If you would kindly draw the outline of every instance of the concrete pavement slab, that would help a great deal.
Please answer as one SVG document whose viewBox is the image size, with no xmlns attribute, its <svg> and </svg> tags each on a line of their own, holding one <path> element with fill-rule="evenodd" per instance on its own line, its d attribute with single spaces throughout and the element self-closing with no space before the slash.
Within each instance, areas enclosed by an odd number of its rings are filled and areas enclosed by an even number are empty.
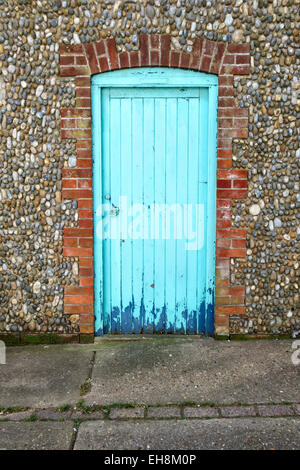
<svg viewBox="0 0 300 470">
<path fill-rule="evenodd" d="M 73 422 L 54 422 L 49 421 L 47 422 L 0 422 L 0 450 L 68 450 L 71 444 L 73 432 Z"/>
<path fill-rule="evenodd" d="M 193 337 L 159 337 L 153 336 L 130 341 L 123 339 L 106 339 L 94 345 L 94 349 L 97 351 L 93 374 L 91 391 L 84 397 L 86 404 L 111 404 L 115 403 L 162 404 L 182 402 L 233 404 L 237 402 L 246 403 L 261 403 L 300 402 L 300 368 L 291 363 L 291 340 L 218 341 Z"/>
<path fill-rule="evenodd" d="M 79 430 L 75 444 L 75 450 L 138 450 L 142 449 L 149 450 L 181 450 L 226 449 L 240 450 L 247 449 L 257 450 L 262 449 L 299 449 L 300 418 L 236 418 L 232 419 L 188 420 L 137 421 L 102 421 L 86 422 L 81 424 Z"/>
<path fill-rule="evenodd" d="M 7 348 L 7 357 L 5 365 L 0 365 L 0 407 L 25 406 L 32 408 L 39 408 L 55 406 L 60 406 L 66 403 L 76 403 L 80 397 L 80 386 L 87 378 L 92 353 L 91 348 L 84 345 L 42 345 L 38 346 L 33 346 L 15 347 Z"/>
</svg>

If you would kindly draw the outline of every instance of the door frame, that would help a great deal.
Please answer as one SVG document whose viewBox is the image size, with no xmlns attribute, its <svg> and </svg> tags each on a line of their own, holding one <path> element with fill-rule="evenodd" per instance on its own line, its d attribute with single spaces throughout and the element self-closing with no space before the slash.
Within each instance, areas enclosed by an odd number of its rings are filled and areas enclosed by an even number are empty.
<svg viewBox="0 0 300 470">
<path fill-rule="evenodd" d="M 217 120 L 218 98 L 218 76 L 190 70 L 156 67 L 142 67 L 135 69 L 125 69 L 92 76 L 91 83 L 92 113 L 92 155 L 93 165 L 92 169 L 93 181 L 93 204 L 94 256 L 94 299 L 95 335 L 103 336 L 103 250 L 103 243 L 98 241 L 96 235 L 96 228 L 101 221 L 101 217 L 97 213 L 97 208 L 102 202 L 102 134 L 101 97 L 103 88 L 122 87 L 134 88 L 157 87 L 193 87 L 197 88 L 204 87 L 208 89 L 208 107 L 209 111 L 208 120 L 208 173 L 207 192 L 208 196 L 207 203 L 207 227 L 206 236 L 208 241 L 206 256 L 206 290 L 205 329 L 206 335 L 214 336 L 214 312 L 215 272 L 216 242 L 216 192 L 217 170 Z"/>
</svg>

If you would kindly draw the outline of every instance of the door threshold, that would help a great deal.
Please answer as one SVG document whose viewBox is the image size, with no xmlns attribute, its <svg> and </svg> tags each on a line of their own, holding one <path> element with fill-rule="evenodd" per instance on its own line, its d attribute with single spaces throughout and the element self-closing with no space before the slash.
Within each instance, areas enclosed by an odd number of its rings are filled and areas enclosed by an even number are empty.
<svg viewBox="0 0 300 470">
<path fill-rule="evenodd" d="M 169 339 L 184 339 L 188 340 L 195 339 L 201 340 L 206 339 L 214 339 L 211 337 L 207 337 L 200 335 L 178 335 L 164 334 L 160 335 L 156 334 L 152 335 L 134 334 L 123 335 L 115 334 L 106 334 L 103 336 L 94 338 L 94 343 L 100 343 L 104 341 L 132 341 L 151 340 L 156 339 L 160 340 Z"/>
</svg>

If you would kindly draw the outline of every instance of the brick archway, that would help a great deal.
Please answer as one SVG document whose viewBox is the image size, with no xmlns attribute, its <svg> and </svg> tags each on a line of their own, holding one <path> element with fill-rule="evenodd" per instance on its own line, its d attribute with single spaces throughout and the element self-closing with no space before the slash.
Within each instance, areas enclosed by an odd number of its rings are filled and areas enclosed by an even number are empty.
<svg viewBox="0 0 300 470">
<path fill-rule="evenodd" d="M 230 259 L 235 257 L 242 258 L 246 253 L 246 230 L 231 227 L 231 207 L 233 199 L 245 199 L 247 195 L 247 170 L 232 168 L 232 138 L 246 138 L 248 134 L 248 109 L 234 107 L 233 84 L 233 75 L 249 75 L 249 44 L 229 44 L 196 38 L 192 53 L 171 51 L 171 37 L 167 35 L 140 35 L 139 39 L 140 47 L 138 51 L 124 52 L 118 53 L 114 39 L 102 40 L 98 42 L 79 45 L 60 45 L 60 69 L 62 77 L 75 77 L 76 89 L 76 108 L 61 109 L 61 138 L 76 139 L 77 144 L 77 168 L 63 169 L 62 182 L 62 197 L 66 199 L 76 199 L 78 203 L 78 227 L 64 228 L 64 256 L 78 257 L 79 265 L 79 285 L 65 288 L 64 307 L 67 314 L 80 315 L 80 334 L 94 334 L 93 286 L 93 225 L 92 202 L 92 147 L 91 124 L 91 96 L 90 79 L 91 75 L 124 68 L 151 66 L 172 67 L 194 70 L 218 75 L 219 83 L 218 111 L 217 186 L 216 280 L 215 305 L 215 333 L 223 335 L 229 333 L 229 319 L 231 315 L 244 315 L 245 286 L 232 286 L 230 282 Z"/>
</svg>

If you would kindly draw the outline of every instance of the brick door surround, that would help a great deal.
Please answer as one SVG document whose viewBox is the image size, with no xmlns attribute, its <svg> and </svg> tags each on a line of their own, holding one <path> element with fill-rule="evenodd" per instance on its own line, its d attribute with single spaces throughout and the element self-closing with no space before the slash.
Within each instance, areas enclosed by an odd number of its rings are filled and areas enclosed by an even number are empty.
<svg viewBox="0 0 300 470">
<path fill-rule="evenodd" d="M 231 315 L 242 316 L 245 312 L 245 286 L 230 285 L 230 258 L 244 258 L 246 254 L 246 229 L 231 227 L 231 209 L 233 199 L 247 199 L 247 169 L 232 168 L 232 138 L 248 138 L 248 109 L 235 107 L 233 85 L 233 75 L 249 75 L 250 50 L 248 44 L 230 44 L 199 38 L 195 39 L 192 53 L 171 51 L 171 37 L 167 35 L 139 35 L 139 51 L 117 52 L 115 40 L 110 38 L 93 43 L 86 43 L 78 45 L 60 45 L 60 73 L 62 77 L 75 78 L 76 90 L 76 107 L 61 109 L 61 138 L 76 139 L 77 157 L 77 166 L 73 168 L 64 168 L 62 174 L 62 199 L 76 199 L 78 203 L 78 226 L 64 228 L 64 256 L 78 257 L 79 267 L 79 285 L 65 287 L 64 300 L 65 314 L 80 315 L 80 333 L 94 335 L 93 278 L 93 226 L 91 103 L 91 75 L 119 69 L 150 66 L 170 67 L 194 70 L 218 75 L 218 133 L 217 156 L 217 210 L 215 300 L 215 333 L 219 335 L 229 335 L 229 320 Z"/>
</svg>

